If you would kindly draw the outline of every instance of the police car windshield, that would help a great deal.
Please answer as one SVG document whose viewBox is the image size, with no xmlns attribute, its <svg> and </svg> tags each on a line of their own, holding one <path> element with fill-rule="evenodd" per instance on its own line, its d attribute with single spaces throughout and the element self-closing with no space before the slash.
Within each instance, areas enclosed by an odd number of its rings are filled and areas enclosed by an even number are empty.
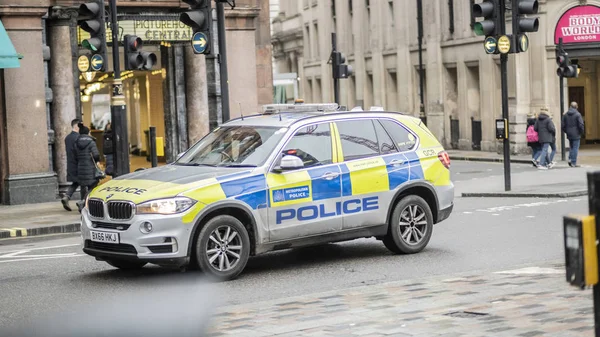
<svg viewBox="0 0 600 337">
<path fill-rule="evenodd" d="M 196 166 L 243 167 L 256 167 L 262 165 L 267 159 L 281 139 L 288 128 L 270 127 L 244 126 L 232 126 L 230 127 L 221 127 L 216 129 L 201 140 L 190 149 L 178 160 L 174 163 L 175 165 Z"/>
</svg>

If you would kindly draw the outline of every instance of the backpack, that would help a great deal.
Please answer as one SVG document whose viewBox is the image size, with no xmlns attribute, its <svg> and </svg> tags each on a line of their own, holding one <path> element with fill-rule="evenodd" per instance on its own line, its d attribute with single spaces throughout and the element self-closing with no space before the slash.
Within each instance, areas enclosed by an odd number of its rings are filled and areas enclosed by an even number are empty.
<svg viewBox="0 0 600 337">
<path fill-rule="evenodd" d="M 535 130 L 533 125 L 530 125 L 527 129 L 526 134 L 528 144 L 529 143 L 535 143 L 539 141 L 538 133 Z"/>
</svg>

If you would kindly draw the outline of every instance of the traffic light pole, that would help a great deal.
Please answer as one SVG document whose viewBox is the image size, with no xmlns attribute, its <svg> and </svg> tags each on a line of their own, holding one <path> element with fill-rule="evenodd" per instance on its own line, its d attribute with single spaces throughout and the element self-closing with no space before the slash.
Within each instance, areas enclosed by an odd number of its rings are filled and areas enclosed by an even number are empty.
<svg viewBox="0 0 600 337">
<path fill-rule="evenodd" d="M 129 156 L 126 107 L 125 100 L 123 93 L 121 74 L 120 70 L 118 29 L 116 0 L 110 0 L 111 25 L 112 37 L 113 59 L 114 80 L 112 86 L 111 113 L 111 122 L 113 130 L 115 136 L 113 144 L 113 149 L 115 154 L 114 163 L 114 177 L 130 173 L 129 160 Z"/>
<path fill-rule="evenodd" d="M 501 80 L 502 102 L 502 117 L 506 122 L 507 128 L 509 124 L 508 89 L 508 54 L 501 54 L 500 58 L 501 62 Z M 506 136 L 503 141 L 504 169 L 505 191 L 511 191 L 510 152 L 510 132 L 506 132 Z M 499 11 L 500 19 L 500 30 L 502 35 L 506 35 L 505 6 L 505 0 L 499 0 L 501 10 Z"/>
<path fill-rule="evenodd" d="M 219 52 L 220 72 L 221 98 L 222 98 L 222 121 L 225 122 L 230 119 L 230 110 L 229 97 L 228 76 L 227 57 L 226 46 L 226 38 L 224 4 L 221 0 L 216 0 L 217 17 L 218 39 Z"/>
<path fill-rule="evenodd" d="M 334 74 L 335 74 L 335 70 L 333 70 L 334 75 L 333 73 L 334 94 L 334 99 L 335 103 L 340 104 L 339 93 L 339 80 Z M 337 46 L 336 33 L 332 33 L 332 66 L 336 68 L 336 63 L 334 59 L 333 58 L 337 50 Z"/>
<path fill-rule="evenodd" d="M 565 134 L 562 130 L 562 116 L 565 108 L 564 97 L 564 78 L 562 75 L 559 77 L 560 99 L 560 111 L 561 121 L 560 119 L 561 127 L 561 161 L 565 161 L 566 159 L 565 140 Z M 559 37 L 559 43 L 558 47 L 562 52 L 563 48 L 563 39 Z"/>
</svg>

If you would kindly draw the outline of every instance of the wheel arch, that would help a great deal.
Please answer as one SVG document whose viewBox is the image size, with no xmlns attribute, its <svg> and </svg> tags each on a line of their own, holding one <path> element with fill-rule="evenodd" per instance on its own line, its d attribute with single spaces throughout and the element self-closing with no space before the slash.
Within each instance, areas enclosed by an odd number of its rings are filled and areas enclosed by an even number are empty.
<svg viewBox="0 0 600 337">
<path fill-rule="evenodd" d="M 419 181 L 415 182 L 412 182 L 403 186 L 397 190 L 392 200 L 388 209 L 387 219 L 388 227 L 391 222 L 393 211 L 396 206 L 405 196 L 412 195 L 416 195 L 424 199 L 430 207 L 433 217 L 433 223 L 436 224 L 438 219 L 439 203 L 435 189 L 430 183 L 423 181 Z"/>
<path fill-rule="evenodd" d="M 193 260 L 194 256 L 192 253 L 197 241 L 197 234 L 209 220 L 219 215 L 229 215 L 239 220 L 247 230 L 249 235 L 251 248 L 250 251 L 250 256 L 255 256 L 258 231 L 256 221 L 251 211 L 244 205 L 234 202 L 227 202 L 214 205 L 208 206 L 202 213 L 195 223 L 190 236 L 190 243 L 188 246 L 188 254 Z"/>
</svg>

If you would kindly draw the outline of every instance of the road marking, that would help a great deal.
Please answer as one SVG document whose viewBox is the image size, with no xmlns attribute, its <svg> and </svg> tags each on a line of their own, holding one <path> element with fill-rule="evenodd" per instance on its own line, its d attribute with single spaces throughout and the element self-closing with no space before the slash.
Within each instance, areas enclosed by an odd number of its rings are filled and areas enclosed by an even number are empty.
<svg viewBox="0 0 600 337">
<path fill-rule="evenodd" d="M 495 214 L 497 213 L 491 215 L 495 216 L 499 216 L 501 214 Z"/>
<path fill-rule="evenodd" d="M 535 218 L 535 216 L 530 216 L 532 215 L 528 216 L 525 217 L 529 218 Z"/>
<path fill-rule="evenodd" d="M 479 209 L 475 211 L 479 212 L 496 213 L 496 212 L 507 211 L 522 208 L 526 208 L 544 206 L 567 202 L 570 200 L 564 199 L 552 201 L 543 201 L 531 203 L 524 204 L 520 204 L 509 206 L 501 206 L 484 209 Z"/>
<path fill-rule="evenodd" d="M 79 257 L 86 256 L 86 254 L 77 254 L 79 255 L 61 256 L 50 256 L 31 258 L 22 259 L 10 260 L 6 260 L 0 261 L 0 263 L 20 262 L 25 261 L 30 261 L 48 259 L 64 258 L 73 257 Z"/>
<path fill-rule="evenodd" d="M 470 212 L 467 211 L 463 212 L 463 214 L 473 214 L 473 212 Z"/>
<path fill-rule="evenodd" d="M 52 249 L 70 247 L 77 246 L 81 246 L 80 242 L 76 244 L 71 244 L 55 246 L 44 247 L 34 248 L 26 248 L 17 250 L 1 251 L 0 250 L 0 254 L 4 254 L 8 253 L 26 251 L 32 251 L 41 250 Z"/>
<path fill-rule="evenodd" d="M 494 273 L 497 274 L 512 274 L 516 275 L 527 274 L 563 274 L 565 273 L 564 269 L 549 268 L 531 267 L 527 267 L 529 268 L 524 268 L 513 270 L 509 270 L 497 272 Z"/>
</svg>

